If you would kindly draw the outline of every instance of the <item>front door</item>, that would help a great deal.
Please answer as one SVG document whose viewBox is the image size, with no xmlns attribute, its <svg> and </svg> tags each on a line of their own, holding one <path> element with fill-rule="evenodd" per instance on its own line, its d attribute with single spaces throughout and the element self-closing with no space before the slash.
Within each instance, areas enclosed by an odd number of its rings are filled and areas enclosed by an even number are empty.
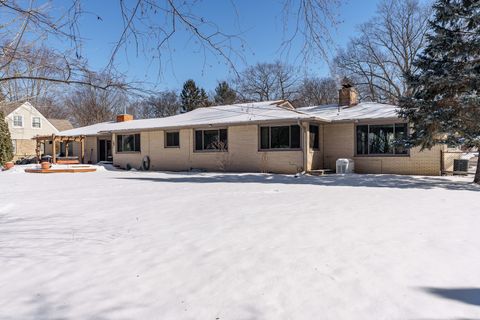
<svg viewBox="0 0 480 320">
<path fill-rule="evenodd" d="M 112 149 L 111 140 L 105 139 L 100 139 L 99 142 L 99 161 L 112 161 Z"/>
</svg>

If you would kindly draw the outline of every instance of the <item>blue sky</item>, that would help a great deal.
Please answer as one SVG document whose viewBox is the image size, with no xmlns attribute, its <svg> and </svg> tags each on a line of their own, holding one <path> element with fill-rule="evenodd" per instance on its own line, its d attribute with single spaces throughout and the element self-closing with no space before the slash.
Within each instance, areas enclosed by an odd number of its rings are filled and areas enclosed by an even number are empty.
<svg viewBox="0 0 480 320">
<path fill-rule="evenodd" d="M 196 5 L 197 11 L 195 13 L 215 22 L 222 30 L 235 33 L 242 31 L 241 37 L 247 45 L 244 54 L 245 62 L 237 61 L 236 65 L 238 70 L 244 69 L 246 65 L 251 65 L 260 62 L 271 62 L 277 59 L 299 67 L 299 72 L 306 72 L 318 76 L 329 76 L 328 65 L 319 59 L 309 62 L 307 66 L 296 59 L 301 43 L 296 43 L 292 46 L 289 57 L 282 55 L 279 49 L 284 34 L 281 8 L 282 0 L 250 0 L 234 1 L 238 15 L 237 19 L 231 2 L 226 0 L 202 0 Z M 208 91 L 212 91 L 218 81 L 232 78 L 232 71 L 224 62 L 212 55 L 205 56 L 197 51 L 195 45 L 184 31 L 178 30 L 171 42 L 171 51 L 164 51 L 161 67 L 150 58 L 151 53 L 136 55 L 136 50 L 120 51 L 116 61 L 118 69 L 125 73 L 130 81 L 146 81 L 159 90 L 180 88 L 185 80 L 191 78 Z M 85 9 L 101 15 L 101 21 L 92 15 L 84 17 L 80 22 L 81 35 L 85 38 L 83 54 L 94 69 L 102 69 L 108 62 L 115 40 L 119 38 L 122 28 L 117 1 L 104 1 L 90 0 L 85 2 Z M 343 3 L 338 11 L 340 23 L 332 33 L 338 46 L 344 46 L 350 37 L 355 35 L 355 26 L 364 22 L 374 15 L 378 0 L 350 0 Z"/>
</svg>

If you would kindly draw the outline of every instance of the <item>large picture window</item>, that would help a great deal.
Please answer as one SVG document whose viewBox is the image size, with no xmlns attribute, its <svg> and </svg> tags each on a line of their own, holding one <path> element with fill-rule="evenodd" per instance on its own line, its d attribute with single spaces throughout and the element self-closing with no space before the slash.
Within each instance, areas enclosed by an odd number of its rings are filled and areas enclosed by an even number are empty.
<svg viewBox="0 0 480 320">
<path fill-rule="evenodd" d="M 215 129 L 213 130 L 195 130 L 195 151 L 228 151 L 228 144 L 227 129 Z"/>
<path fill-rule="evenodd" d="M 407 137 L 407 123 L 398 123 L 396 124 L 386 124 L 364 125 L 358 125 L 356 128 L 356 155 L 404 155 L 408 154 L 408 150 L 400 145 L 398 144 Z"/>
<path fill-rule="evenodd" d="M 292 125 L 290 126 L 264 126 L 260 127 L 260 149 L 264 150 L 273 149 L 300 149 L 300 127 L 297 125 Z"/>
<path fill-rule="evenodd" d="M 170 148 L 177 148 L 180 146 L 179 141 L 179 133 L 178 131 L 176 132 L 166 132 L 165 143 L 165 147 Z"/>
<path fill-rule="evenodd" d="M 309 135 L 309 140 L 310 148 L 316 150 L 320 149 L 319 148 L 319 126 L 317 125 L 310 125 L 309 127 L 310 137 Z"/>
<path fill-rule="evenodd" d="M 117 152 L 140 152 L 140 134 L 130 134 L 128 135 L 117 135 Z"/>
</svg>

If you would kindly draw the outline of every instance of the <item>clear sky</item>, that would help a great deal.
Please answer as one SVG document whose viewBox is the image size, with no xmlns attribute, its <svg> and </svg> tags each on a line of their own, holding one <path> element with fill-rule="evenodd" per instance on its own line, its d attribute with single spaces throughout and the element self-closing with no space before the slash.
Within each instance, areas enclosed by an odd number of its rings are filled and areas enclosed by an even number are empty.
<svg viewBox="0 0 480 320">
<path fill-rule="evenodd" d="M 329 76 L 328 65 L 319 59 L 310 62 L 307 66 L 296 59 L 300 47 L 299 43 L 294 44 L 288 57 L 279 51 L 280 45 L 283 37 L 282 0 L 248 0 L 234 1 L 238 15 L 238 19 L 230 0 L 204 0 L 198 2 L 196 14 L 215 22 L 219 27 L 228 32 L 242 31 L 241 37 L 247 45 L 244 52 L 245 62 L 237 61 L 237 69 L 242 70 L 245 66 L 261 62 L 271 62 L 278 59 L 287 63 L 298 66 L 303 71 L 318 76 Z M 231 70 L 222 60 L 210 55 L 205 56 L 199 52 L 183 30 L 178 30 L 171 42 L 171 51 L 164 51 L 161 67 L 150 59 L 151 53 L 136 55 L 134 50 L 120 52 L 117 61 L 117 68 L 125 73 L 130 80 L 150 82 L 158 90 L 180 88 L 185 80 L 191 78 L 208 91 L 212 91 L 218 81 L 231 78 Z M 122 30 L 122 24 L 119 14 L 118 2 L 113 0 L 87 0 L 84 8 L 100 15 L 101 21 L 91 14 L 83 18 L 80 24 L 81 34 L 85 39 L 83 53 L 94 69 L 102 69 L 107 63 L 115 41 L 119 38 Z M 337 46 L 344 46 L 350 37 L 355 35 L 355 26 L 364 22 L 374 15 L 378 0 L 346 0 L 338 10 L 338 19 L 340 23 L 336 30 L 332 30 Z"/>
</svg>

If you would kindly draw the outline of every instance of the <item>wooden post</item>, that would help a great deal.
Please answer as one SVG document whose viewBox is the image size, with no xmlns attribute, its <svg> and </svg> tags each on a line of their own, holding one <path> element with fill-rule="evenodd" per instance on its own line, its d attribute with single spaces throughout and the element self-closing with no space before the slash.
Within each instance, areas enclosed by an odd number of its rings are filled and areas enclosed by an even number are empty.
<svg viewBox="0 0 480 320">
<path fill-rule="evenodd" d="M 56 163 L 56 139 L 55 134 L 52 134 L 52 157 L 53 157 L 52 159 L 53 163 Z"/>
<path fill-rule="evenodd" d="M 38 136 L 37 135 L 36 142 L 36 148 L 35 152 L 36 150 L 37 161 L 40 162 L 41 162 L 40 155 L 40 141 Z"/>
<path fill-rule="evenodd" d="M 84 154 L 85 156 L 84 147 L 85 143 L 84 141 L 85 137 L 83 135 L 80 139 L 80 159 L 82 164 L 86 163 L 84 161 Z"/>
<path fill-rule="evenodd" d="M 69 154 L 69 149 L 68 151 L 69 147 L 69 141 L 68 138 L 65 142 L 65 157 L 68 158 Z"/>
</svg>

